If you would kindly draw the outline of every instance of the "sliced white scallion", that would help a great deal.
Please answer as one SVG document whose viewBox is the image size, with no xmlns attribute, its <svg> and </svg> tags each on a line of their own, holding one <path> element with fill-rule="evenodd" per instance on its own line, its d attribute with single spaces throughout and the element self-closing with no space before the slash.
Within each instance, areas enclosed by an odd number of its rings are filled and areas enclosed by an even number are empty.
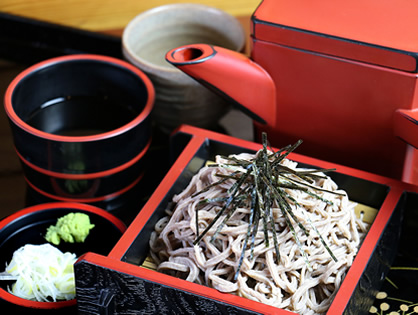
<svg viewBox="0 0 418 315">
<path fill-rule="evenodd" d="M 20 248 L 14 252 L 11 262 L 6 267 L 6 272 L 18 278 L 11 288 L 8 288 L 9 292 L 19 297 L 30 300 L 41 301 L 46 301 L 69 300 L 75 298 L 75 283 L 73 266 L 76 260 L 76 255 L 72 253 L 63 253 L 57 248 L 49 244 L 37 245 L 28 244 Z"/>
</svg>

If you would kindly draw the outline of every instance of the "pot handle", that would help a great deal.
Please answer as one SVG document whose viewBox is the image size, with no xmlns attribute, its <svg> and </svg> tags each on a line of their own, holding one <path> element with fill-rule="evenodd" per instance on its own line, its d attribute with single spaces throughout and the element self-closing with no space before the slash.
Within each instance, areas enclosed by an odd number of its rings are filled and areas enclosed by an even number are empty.
<svg viewBox="0 0 418 315">
<path fill-rule="evenodd" d="M 416 149 L 418 149 L 418 108 L 410 110 L 404 109 L 399 109 L 395 112 L 394 131 L 396 135 L 406 142 L 411 145 Z"/>
</svg>

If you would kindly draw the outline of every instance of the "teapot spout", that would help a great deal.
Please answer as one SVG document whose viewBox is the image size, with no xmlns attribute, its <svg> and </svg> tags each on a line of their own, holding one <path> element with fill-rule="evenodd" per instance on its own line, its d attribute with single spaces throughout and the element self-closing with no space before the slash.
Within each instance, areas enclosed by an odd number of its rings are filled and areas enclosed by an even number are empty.
<svg viewBox="0 0 418 315">
<path fill-rule="evenodd" d="M 271 77 L 264 69 L 242 54 L 220 47 L 203 44 L 194 44 L 179 47 L 171 50 L 166 54 L 166 60 L 170 63 L 202 84 L 225 98 L 229 102 L 237 106 L 253 119 L 261 123 L 271 126 L 275 126 L 276 120 L 276 90 L 275 85 Z"/>
</svg>

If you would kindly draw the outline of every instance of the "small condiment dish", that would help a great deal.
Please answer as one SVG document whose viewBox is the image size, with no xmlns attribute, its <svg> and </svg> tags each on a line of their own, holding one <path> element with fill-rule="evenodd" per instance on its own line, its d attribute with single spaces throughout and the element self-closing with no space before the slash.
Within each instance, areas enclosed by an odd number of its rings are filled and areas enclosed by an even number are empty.
<svg viewBox="0 0 418 315">
<path fill-rule="evenodd" d="M 106 256 L 122 235 L 126 228 L 123 222 L 105 210 L 89 205 L 85 204 L 65 202 L 56 202 L 32 206 L 19 211 L 7 217 L 0 221 L 0 271 L 4 271 L 7 265 L 11 260 L 14 252 L 21 247 L 28 244 L 39 245 L 48 243 L 45 239 L 45 235 L 48 227 L 56 224 L 58 218 L 62 217 L 72 212 L 76 213 L 78 212 L 87 214 L 94 225 L 83 243 L 68 243 L 61 241 L 59 245 L 50 244 L 55 246 L 63 252 L 69 252 L 73 253 L 78 257 L 87 252 L 101 253 Z M 7 314 L 19 313 L 28 314 L 48 314 L 56 312 L 60 314 L 72 314 L 76 313 L 76 299 L 53 302 L 41 302 L 23 299 L 8 292 L 8 288 L 13 284 L 13 280 L 2 280 L 0 283 L 0 306 L 2 311 L 7 310 Z"/>
</svg>

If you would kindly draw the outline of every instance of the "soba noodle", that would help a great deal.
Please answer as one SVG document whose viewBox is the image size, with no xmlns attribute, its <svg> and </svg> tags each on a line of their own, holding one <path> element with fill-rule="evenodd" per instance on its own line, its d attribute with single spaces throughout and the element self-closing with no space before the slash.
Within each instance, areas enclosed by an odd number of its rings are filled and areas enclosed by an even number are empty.
<svg viewBox="0 0 418 315">
<path fill-rule="evenodd" d="M 248 248 L 236 281 L 233 279 L 236 272 L 248 226 L 249 205 L 239 208 L 224 226 L 214 242 L 209 240 L 222 220 L 218 221 L 198 245 L 192 245 L 196 238 L 196 212 L 198 208 L 199 231 L 203 231 L 214 218 L 223 205 L 206 204 L 198 207 L 199 201 L 205 198 L 225 197 L 234 181 L 229 180 L 220 185 L 214 186 L 205 192 L 194 197 L 192 195 L 219 179 L 218 174 L 231 174 L 233 170 L 223 167 L 209 167 L 205 166 L 193 178 L 185 190 L 172 198 L 176 205 L 173 211 L 157 223 L 150 240 L 151 256 L 157 265 L 159 271 L 226 292 L 280 308 L 303 314 L 321 314 L 326 312 L 357 252 L 360 243 L 367 230 L 368 226 L 356 217 L 354 211 L 355 204 L 349 200 L 345 191 L 343 196 L 325 192 L 317 193 L 324 198 L 333 202 L 332 206 L 301 191 L 289 189 L 287 191 L 301 206 L 290 205 L 294 212 L 303 225 L 309 226 L 311 222 L 319 232 L 337 259 L 336 263 L 321 243 L 316 233 L 311 233 L 307 237 L 295 223 L 295 229 L 310 262 L 310 271 L 279 209 L 274 206 L 273 211 L 277 233 L 280 255 L 280 263 L 276 264 L 276 255 L 272 239 L 268 248 L 265 247 L 263 224 L 259 224 L 256 236 L 253 259 L 250 259 Z M 335 182 L 327 177 L 316 181 L 316 186 L 332 191 L 339 190 Z M 291 168 L 296 169 L 298 163 L 285 159 L 282 163 Z M 241 154 L 235 157 L 250 160 L 255 155 Z M 228 163 L 220 157 L 217 157 L 216 164 Z"/>
</svg>

